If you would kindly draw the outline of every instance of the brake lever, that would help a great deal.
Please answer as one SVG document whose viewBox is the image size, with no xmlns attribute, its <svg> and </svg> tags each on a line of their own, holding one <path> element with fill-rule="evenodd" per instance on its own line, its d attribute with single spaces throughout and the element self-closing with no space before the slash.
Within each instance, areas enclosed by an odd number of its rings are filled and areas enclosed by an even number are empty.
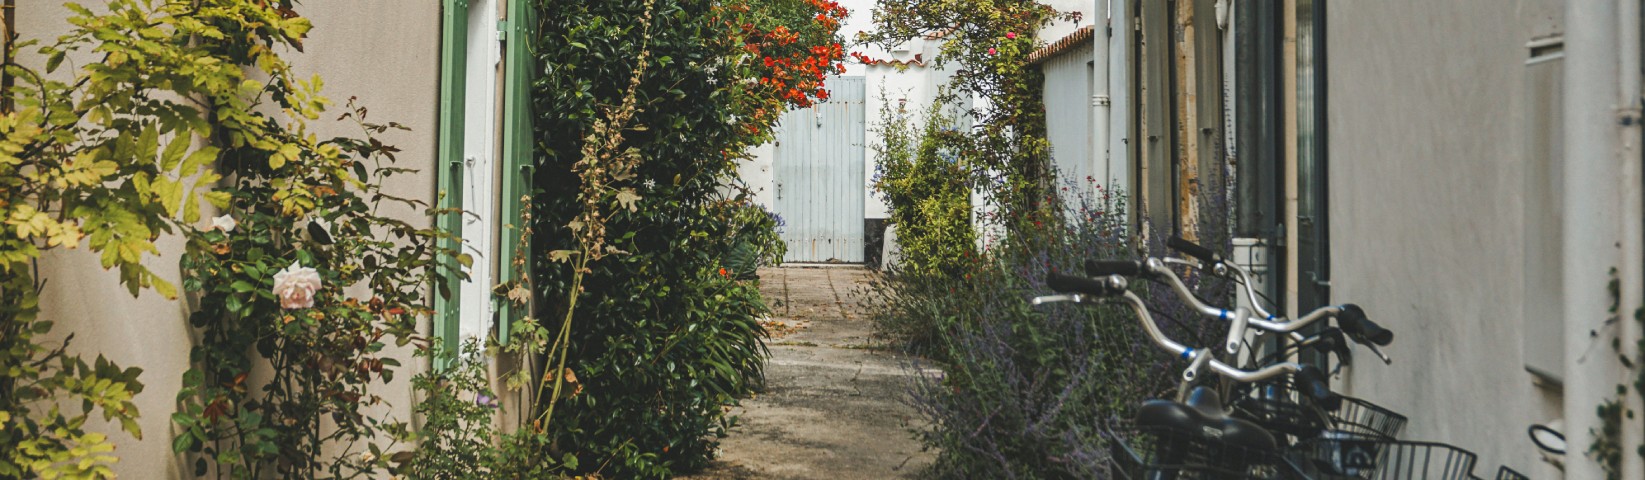
<svg viewBox="0 0 1645 480">
<path fill-rule="evenodd" d="M 1377 346 L 1372 343 L 1367 342 L 1361 344 L 1369 349 L 1387 364 L 1391 365 L 1391 358 L 1384 354 Z"/>
<path fill-rule="evenodd" d="M 1037 296 L 1032 299 L 1032 304 L 1035 305 L 1064 302 L 1069 302 L 1079 304 L 1084 303 L 1087 297 L 1081 294 L 1061 294 L 1055 295 Z"/>
</svg>

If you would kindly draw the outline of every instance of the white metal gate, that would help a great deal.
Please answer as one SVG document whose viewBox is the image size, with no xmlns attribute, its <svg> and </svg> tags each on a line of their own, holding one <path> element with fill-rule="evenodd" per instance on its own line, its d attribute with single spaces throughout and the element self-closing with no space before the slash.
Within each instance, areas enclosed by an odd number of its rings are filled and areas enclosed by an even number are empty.
<svg viewBox="0 0 1645 480">
<path fill-rule="evenodd" d="M 793 110 L 784 114 L 781 120 L 774 152 L 776 210 L 786 222 L 782 235 L 788 246 L 785 262 L 828 262 L 859 263 L 864 261 L 864 194 L 865 82 L 863 77 L 833 77 L 826 82 L 831 98 L 810 108 Z"/>
</svg>

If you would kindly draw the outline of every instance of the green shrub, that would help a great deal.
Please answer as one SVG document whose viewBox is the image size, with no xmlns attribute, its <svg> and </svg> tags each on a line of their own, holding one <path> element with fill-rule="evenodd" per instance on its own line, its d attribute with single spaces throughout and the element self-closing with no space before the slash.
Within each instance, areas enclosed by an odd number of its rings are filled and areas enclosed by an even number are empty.
<svg viewBox="0 0 1645 480">
<path fill-rule="evenodd" d="M 925 115 L 923 127 L 916 129 L 907 113 L 887 106 L 882 108 L 878 132 L 883 142 L 876 147 L 876 170 L 874 188 L 891 207 L 888 223 L 895 226 L 901 257 L 897 269 L 910 273 L 956 272 L 964 255 L 975 248 L 975 233 L 972 226 L 968 167 L 960 162 L 958 152 L 963 146 L 964 137 L 955 131 L 953 119 L 934 109 Z"/>
<path fill-rule="evenodd" d="M 519 437 L 574 474 L 597 473 L 616 478 L 662 478 L 706 466 L 731 420 L 725 412 L 761 380 L 765 332 L 756 320 L 767 312 L 752 278 L 755 266 L 783 255 L 774 217 L 754 207 L 735 176 L 745 148 L 769 138 L 769 128 L 796 93 L 808 99 L 816 91 L 770 89 L 776 59 L 750 57 L 749 51 L 806 53 L 816 42 L 833 41 L 831 28 L 777 40 L 753 27 L 729 31 L 732 17 L 758 14 L 761 3 L 666 0 L 615 2 L 537 0 L 543 15 L 535 53 L 544 68 L 533 88 L 539 152 L 534 178 L 532 279 L 539 308 L 532 314 L 563 339 L 549 349 L 549 371 L 557 373 L 562 351 L 566 369 L 581 383 L 556 395 L 544 387 L 533 417 L 547 420 L 529 426 L 541 432 Z M 796 13 L 819 7 L 809 2 L 778 2 Z M 790 70 L 784 82 L 804 83 Z"/>
<path fill-rule="evenodd" d="M 421 422 L 409 460 L 395 471 L 413 479 L 469 479 L 496 478 L 496 471 L 504 459 L 497 447 L 498 434 L 493 426 L 493 415 L 497 409 L 495 393 L 490 389 L 482 350 L 476 341 L 470 340 L 462 345 L 460 352 L 444 351 L 440 342 L 432 342 L 428 348 L 418 350 L 417 356 L 442 360 L 449 367 L 419 374 L 412 379 L 413 388 L 420 400 L 413 410 Z M 536 463 L 520 457 L 520 463 Z"/>
</svg>

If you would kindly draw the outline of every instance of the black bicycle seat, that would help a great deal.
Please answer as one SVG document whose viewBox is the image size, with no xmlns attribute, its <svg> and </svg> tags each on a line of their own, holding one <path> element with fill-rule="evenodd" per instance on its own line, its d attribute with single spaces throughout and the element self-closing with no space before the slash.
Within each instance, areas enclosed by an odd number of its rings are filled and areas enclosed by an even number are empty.
<svg viewBox="0 0 1645 480">
<path fill-rule="evenodd" d="M 1274 451 L 1276 443 L 1272 435 L 1260 426 L 1250 421 L 1226 416 L 1220 397 L 1214 390 L 1201 386 L 1191 391 L 1187 404 L 1158 399 L 1146 401 L 1138 410 L 1136 422 L 1138 426 L 1167 428 L 1203 436 L 1208 439 L 1259 451 Z"/>
</svg>

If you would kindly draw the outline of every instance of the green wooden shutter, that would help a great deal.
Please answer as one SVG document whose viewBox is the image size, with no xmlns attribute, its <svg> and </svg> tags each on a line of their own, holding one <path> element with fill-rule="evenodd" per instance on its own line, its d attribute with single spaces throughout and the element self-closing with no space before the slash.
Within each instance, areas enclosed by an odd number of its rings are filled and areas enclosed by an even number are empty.
<svg viewBox="0 0 1645 480">
<path fill-rule="evenodd" d="M 462 150 L 463 146 L 468 8 L 468 0 L 444 0 L 442 22 L 439 121 L 436 167 L 438 206 L 443 211 L 435 219 L 437 227 L 454 234 L 461 232 L 461 215 L 455 211 L 461 207 L 462 189 Z M 436 291 L 434 302 L 436 312 L 433 322 L 433 334 L 450 352 L 459 348 L 459 308 L 460 283 L 455 272 L 446 273 L 445 296 Z M 456 251 L 461 247 L 460 240 L 452 238 L 444 241 L 443 247 Z M 436 358 L 436 368 L 444 368 L 446 363 Z"/>
<path fill-rule="evenodd" d="M 503 129 L 502 154 L 501 217 L 504 224 L 501 237 L 501 278 L 508 282 L 517 279 L 521 268 L 529 269 L 529 262 L 525 265 L 515 265 L 516 258 L 528 258 L 530 251 L 529 244 L 521 251 L 520 237 L 524 226 L 521 218 L 522 196 L 531 194 L 530 183 L 534 148 L 530 93 L 530 85 L 536 68 L 532 45 L 534 39 L 535 13 L 529 0 L 508 0 L 506 23 L 498 29 L 504 34 L 505 48 L 504 56 Z M 517 308 L 512 301 L 503 300 L 499 309 L 499 343 L 507 344 L 513 320 L 531 314 L 524 308 Z"/>
</svg>

